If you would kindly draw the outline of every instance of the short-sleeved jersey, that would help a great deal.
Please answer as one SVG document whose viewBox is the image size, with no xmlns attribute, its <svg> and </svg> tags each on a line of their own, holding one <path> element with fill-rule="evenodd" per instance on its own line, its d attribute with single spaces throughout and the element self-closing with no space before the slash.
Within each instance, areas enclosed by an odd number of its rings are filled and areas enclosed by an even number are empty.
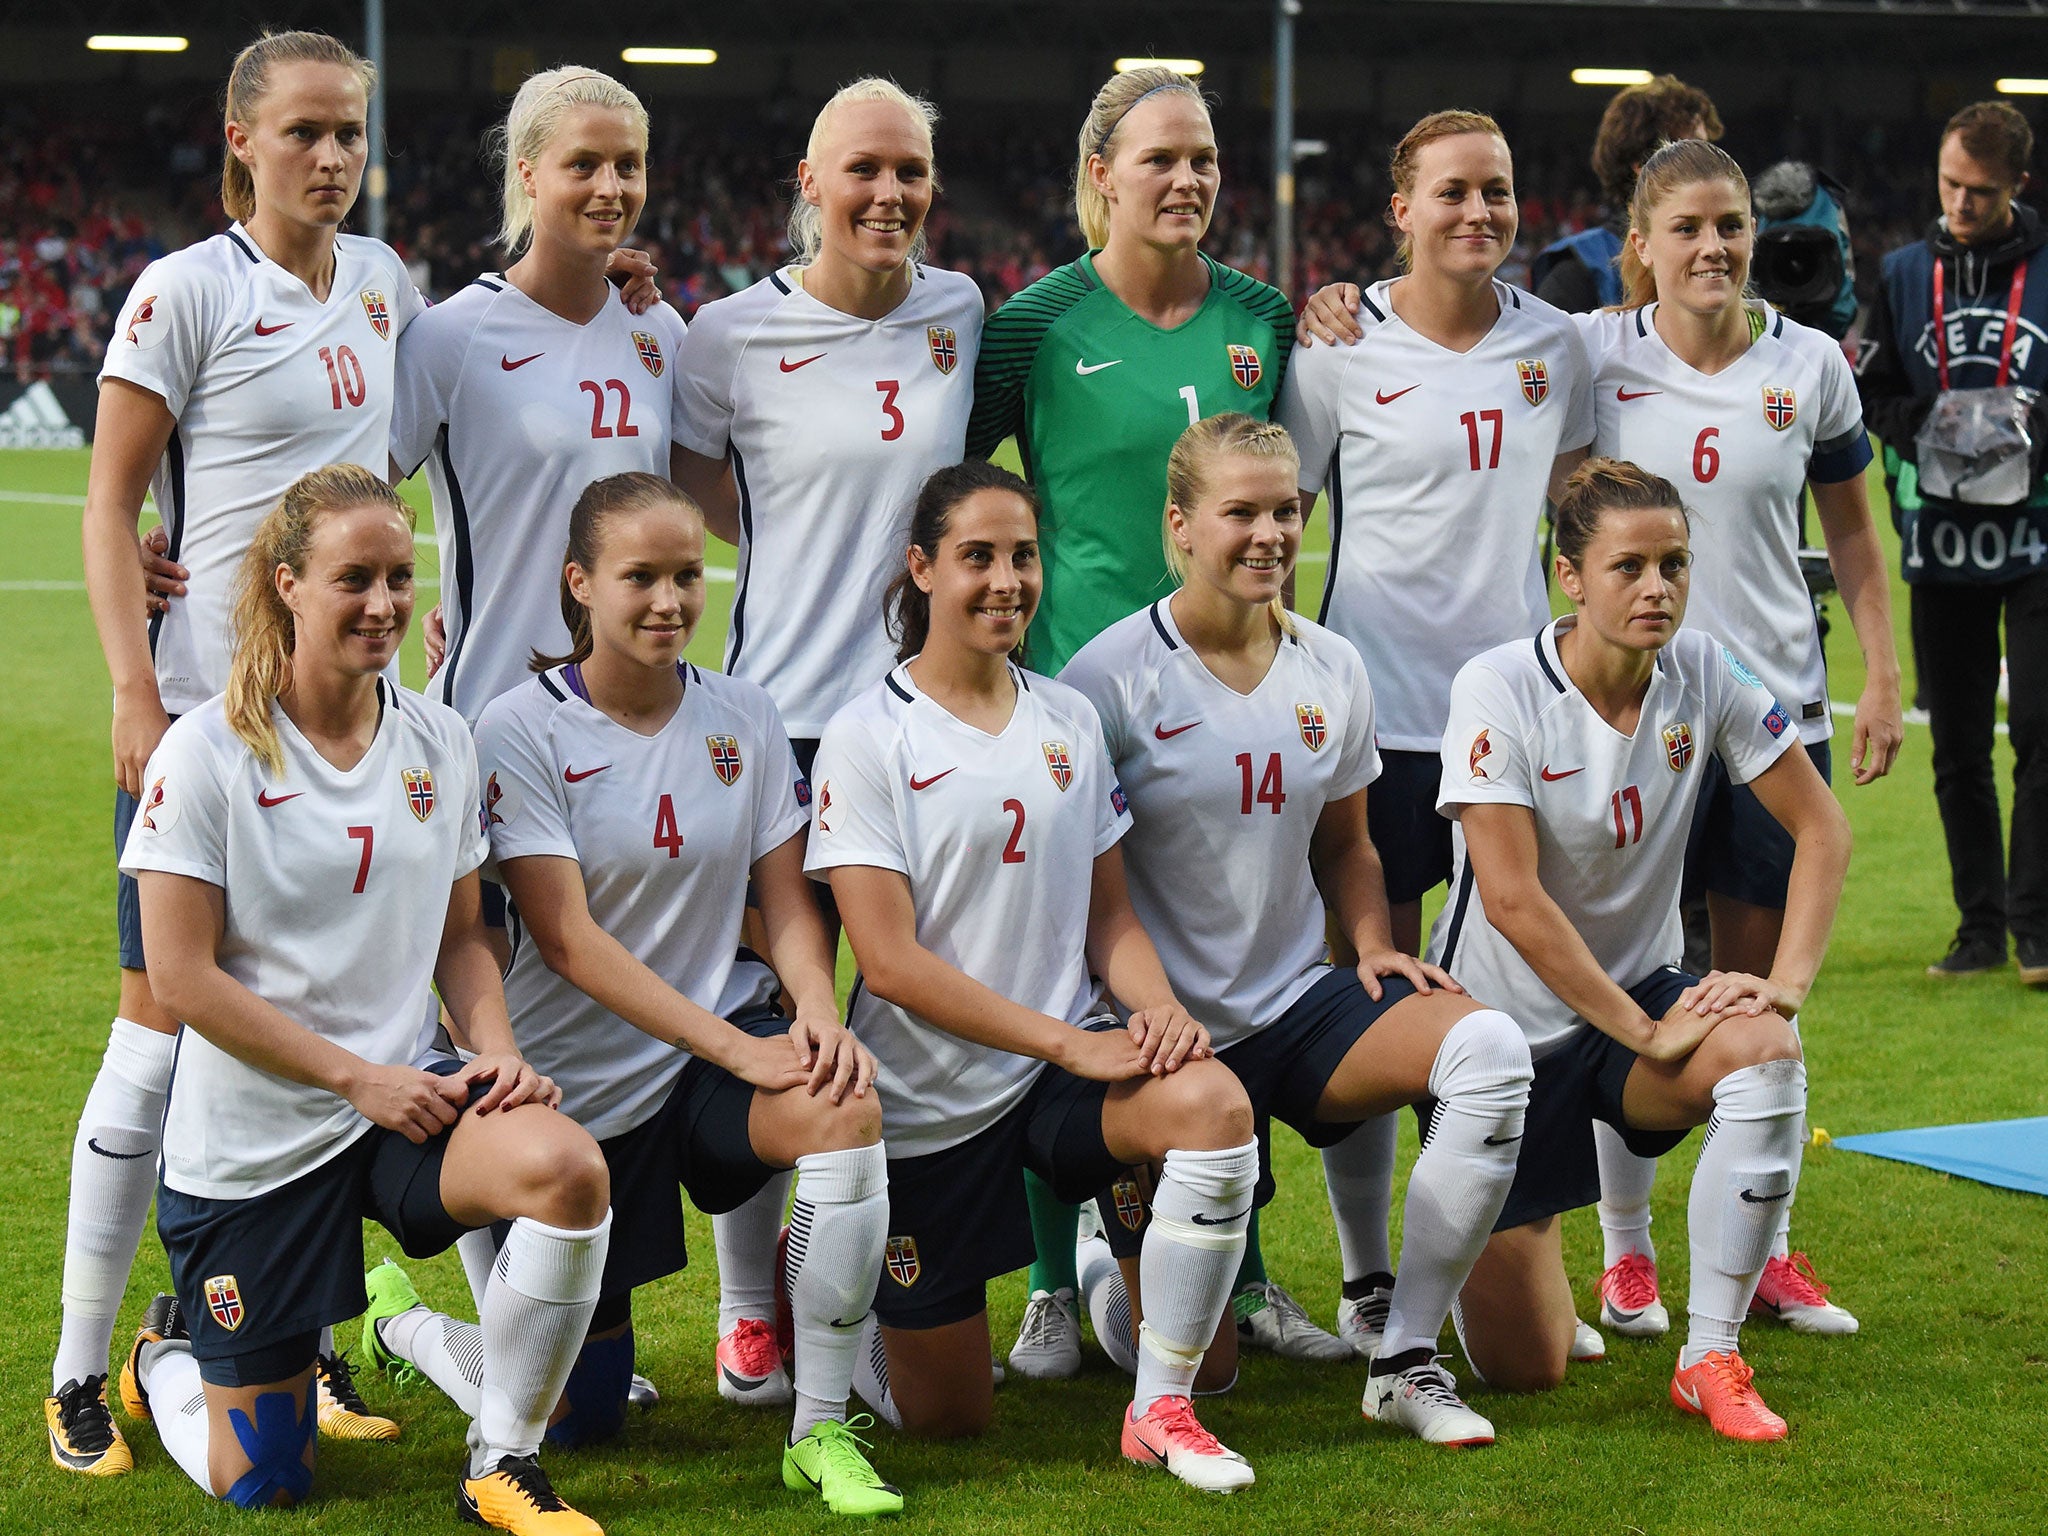
<svg viewBox="0 0 2048 1536">
<path fill-rule="evenodd" d="M 446 660 L 427 690 L 473 722 L 487 702 L 528 678 L 531 653 L 562 655 L 570 648 L 558 597 L 571 506 L 597 478 L 638 470 L 667 478 L 682 319 L 665 303 L 635 317 L 613 289 L 595 318 L 578 325 L 536 303 L 501 275 L 487 274 L 421 318 L 399 351 L 389 456 L 408 475 L 426 463 L 442 557 Z"/>
<path fill-rule="evenodd" d="M 1853 374 L 1837 341 L 1774 312 L 1761 312 L 1752 326 L 1760 330 L 1746 354 L 1716 375 L 1702 374 L 1675 356 L 1655 328 L 1655 304 L 1635 310 L 1578 316 L 1595 371 L 1596 452 L 1635 462 L 1673 482 L 1691 511 L 1692 576 L 1687 622 L 1736 646 L 1793 714 L 1803 741 L 1823 741 L 1833 733 L 1815 612 L 1797 562 L 1805 482 L 1830 483 L 1856 478 L 1872 459 Z"/>
<path fill-rule="evenodd" d="M 1090 254 L 1057 269 L 1013 296 L 988 320 L 966 448 L 983 457 L 1015 433 L 1025 468 L 1044 505 L 1039 536 L 1046 587 L 1026 645 L 1033 668 L 1054 674 L 1097 632 L 1171 591 L 1160 539 L 1167 457 L 1180 434 L 1199 418 L 1236 410 L 1267 419 L 1279 390 L 1293 342 L 1293 313 L 1284 293 L 1204 256 L 1210 291 L 1194 317 L 1167 331 L 1138 316 L 1100 281 Z"/>
<path fill-rule="evenodd" d="M 1323 903 L 1308 865 L 1309 844 L 1324 806 L 1365 789 L 1379 774 L 1372 689 L 1357 651 L 1345 639 L 1299 616 L 1258 687 L 1243 695 L 1216 677 L 1182 637 L 1166 598 L 1096 636 L 1069 664 L 1060 678 L 1086 694 L 1101 716 L 1108 753 L 1130 800 L 1133 826 L 1123 845 L 1133 903 L 1180 1000 L 1224 1047 L 1273 1022 L 1327 970 Z"/>
<path fill-rule="evenodd" d="M 323 759 L 277 706 L 271 713 L 283 747 L 285 770 L 274 777 L 229 726 L 219 697 L 174 721 L 144 772 L 145 791 L 120 863 L 123 873 L 165 872 L 207 882 L 224 892 L 224 926 L 217 952 L 219 968 L 296 1023 L 376 1066 L 419 1060 L 433 1027 L 425 1011 L 453 883 L 481 865 L 488 851 L 477 813 L 477 765 L 469 730 L 452 711 L 383 680 L 377 733 L 362 760 L 345 772 Z M 161 1176 L 169 1187 L 198 1198 L 243 1199 L 281 1186 L 328 1161 L 373 1126 L 340 1095 L 279 1077 L 235 1057 L 189 1025 L 181 1032 L 164 1127 Z"/>
<path fill-rule="evenodd" d="M 1750 782 L 1798 740 L 1788 713 L 1743 661 L 1707 633 L 1685 627 L 1660 651 L 1633 736 L 1624 736 L 1602 718 L 1572 683 L 1559 656 L 1556 637 L 1575 621 L 1567 618 L 1526 639 L 1495 648 L 1466 664 L 1453 684 L 1437 808 L 1454 818 L 1468 804 L 1528 806 L 1536 821 L 1539 880 L 1610 977 L 1625 988 L 1682 956 L 1679 891 L 1687 841 L 1708 755 L 1718 753 L 1736 783 Z M 1427 958 L 1451 972 L 1472 995 L 1515 1016 L 1539 1058 L 1584 1025 L 1487 920 L 1461 826 L 1456 831 L 1451 896 L 1431 933 Z"/>
<path fill-rule="evenodd" d="M 870 866 L 897 871 L 909 880 L 919 945 L 1018 1005 L 1078 1024 L 1097 1002 L 1085 954 L 1093 862 L 1129 829 L 1129 811 L 1102 746 L 1101 722 L 1085 696 L 1051 679 L 1013 668 L 1018 697 L 1011 719 L 996 736 L 965 723 L 919 692 L 902 665 L 843 709 L 827 726 L 813 770 L 813 822 L 806 867 L 818 877 L 839 866 Z M 963 1040 L 856 985 L 848 1024 L 877 1057 L 886 1135 L 894 1157 L 921 1155 L 959 1144 L 996 1122 L 1022 1099 L 1043 1062 Z"/>
<path fill-rule="evenodd" d="M 1502 282 L 1493 283 L 1501 312 L 1491 331 L 1467 352 L 1455 353 L 1413 330 L 1395 312 L 1388 279 L 1362 295 L 1363 338 L 1354 345 L 1305 348 L 1293 361 L 1276 413 L 1300 450 L 1302 488 L 1328 492 L 1332 535 L 1321 620 L 1358 647 L 1377 689 L 1381 746 L 1397 751 L 1435 751 L 1441 739 L 1451 679 L 1467 660 L 1492 646 L 1532 632 L 1549 614 L 1541 550 L 1542 519 L 1553 462 L 1560 453 L 1584 447 L 1594 436 L 1590 373 L 1583 346 L 1568 315 Z"/>
<path fill-rule="evenodd" d="M 777 984 L 765 964 L 738 956 L 749 874 L 757 860 L 806 828 L 809 794 L 773 705 L 758 687 L 682 664 L 684 695 L 673 717 L 652 736 L 631 731 L 590 704 L 576 666 L 545 671 L 487 705 L 476 729 L 484 805 L 495 864 L 536 855 L 578 862 L 592 919 L 678 993 L 723 1018 L 772 998 Z M 521 1053 L 564 1089 L 563 1110 L 600 1139 L 621 1135 L 656 1113 L 689 1057 L 622 1019 L 547 967 L 513 907 L 508 922 L 515 947 L 504 987 Z"/>
<path fill-rule="evenodd" d="M 901 567 L 911 508 L 926 477 L 963 459 L 984 308 L 978 285 L 964 274 L 919 266 L 908 297 L 886 317 L 872 321 L 833 309 L 804 290 L 800 268 L 786 268 L 699 310 L 680 360 L 677 441 L 708 458 L 730 456 L 740 501 L 739 572 L 727 636 L 725 670 L 767 688 L 797 738 L 817 738 L 836 711 L 887 673 L 896 656 L 883 622 L 883 593 Z"/>
<path fill-rule="evenodd" d="M 425 306 L 391 247 L 364 237 L 337 235 L 330 296 L 320 303 L 301 280 L 269 259 L 239 223 L 228 231 L 151 263 L 136 281 L 113 329 L 99 380 L 119 379 L 161 396 L 176 423 L 150 487 L 170 541 L 169 556 L 189 569 L 187 592 L 150 626 L 160 698 L 171 715 L 188 712 L 226 687 L 234 576 L 260 522 L 297 477 L 332 464 L 352 463 L 385 475 L 395 353 L 401 335 Z"/>
</svg>

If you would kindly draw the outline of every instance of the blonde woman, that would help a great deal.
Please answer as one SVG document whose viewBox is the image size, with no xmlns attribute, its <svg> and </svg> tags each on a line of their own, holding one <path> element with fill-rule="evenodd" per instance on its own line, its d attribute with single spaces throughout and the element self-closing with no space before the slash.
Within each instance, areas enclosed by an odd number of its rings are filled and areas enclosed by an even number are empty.
<svg viewBox="0 0 2048 1536">
<path fill-rule="evenodd" d="M 363 1310 L 361 1220 L 376 1219 L 412 1255 L 439 1253 L 468 1228 L 511 1222 L 483 1307 L 485 1383 L 457 1500 L 464 1517 L 502 1530 L 596 1533 L 555 1495 L 534 1457 L 597 1300 L 610 1229 L 606 1167 L 592 1138 L 552 1108 L 561 1094 L 519 1056 L 477 903 L 485 854 L 475 748 L 454 711 L 397 688 L 385 676 L 409 624 L 414 600 L 411 514 L 377 474 L 345 464 L 301 477 L 260 526 L 240 568 L 227 692 L 180 718 L 152 756 L 122 866 L 138 880 L 153 992 L 184 1025 L 178 1075 L 166 1109 L 158 1215 L 177 1293 L 153 1302 L 121 1378 L 129 1413 L 155 1419 L 167 1451 L 203 1490 L 249 1508 L 301 1502 L 310 1491 L 314 1460 L 312 1379 L 320 1329 Z M 419 1003 L 431 984 L 478 1054 L 464 1065 L 423 1048 Z"/>
<path fill-rule="evenodd" d="M 365 117 L 375 69 L 344 44 L 320 32 L 266 34 L 240 52 L 227 79 L 221 197 L 232 227 L 146 267 L 121 311 L 103 368 L 83 534 L 88 594 L 114 688 L 115 850 L 129 833 L 145 764 L 171 722 L 226 687 L 231 580 L 257 526 L 295 476 L 334 462 L 384 464 L 397 342 L 424 307 L 394 250 L 374 240 L 338 232 L 358 193 L 367 151 Z M 150 995 L 134 882 L 122 875 L 117 892 L 121 1002 L 75 1137 L 63 1288 L 63 1323 L 46 1408 L 51 1454 L 58 1467 L 94 1476 L 126 1472 L 133 1462 L 104 1404 L 110 1338 L 150 1200 L 178 1021 Z M 349 1437 L 396 1438 L 398 1425 L 367 1413 L 330 1341 L 322 1344 L 322 1430 Z M 151 493 L 162 516 L 174 601 L 149 620 L 137 530 L 145 495 Z"/>
<path fill-rule="evenodd" d="M 1200 87 L 1174 70 L 1148 67 L 1115 75 L 1100 88 L 1079 133 L 1074 204 L 1089 252 L 1018 293 L 990 319 L 977 369 L 967 451 L 985 457 L 1014 434 L 1029 481 L 1041 496 L 1045 596 L 1026 648 L 1031 667 L 1052 675 L 1102 629 L 1166 594 L 1171 584 L 1155 535 L 1166 459 L 1181 431 L 1204 416 L 1236 410 L 1264 419 L 1277 398 L 1293 340 L 1293 315 L 1284 293 L 1213 260 L 1200 249 L 1222 183 L 1216 137 Z M 1031 1187 L 1038 1242 L 1030 1305 L 1010 1366 L 1029 1376 L 1070 1376 L 1080 1369 L 1072 1211 L 1055 1205 L 1035 1182 Z M 1339 1358 L 1348 1352 L 1312 1325 L 1287 1293 L 1267 1283 L 1254 1231 L 1239 1294 L 1247 1342 L 1305 1358 Z"/>
</svg>

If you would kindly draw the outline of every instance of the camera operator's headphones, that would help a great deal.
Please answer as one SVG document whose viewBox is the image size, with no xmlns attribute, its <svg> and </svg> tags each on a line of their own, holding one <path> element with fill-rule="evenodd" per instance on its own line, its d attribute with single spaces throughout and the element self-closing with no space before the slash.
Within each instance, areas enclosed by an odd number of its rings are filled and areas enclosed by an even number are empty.
<svg viewBox="0 0 2048 1536">
<path fill-rule="evenodd" d="M 1758 228 L 1751 272 L 1755 288 L 1769 303 L 1799 321 L 1842 339 L 1855 317 L 1854 268 L 1846 212 L 1847 188 L 1825 172 L 1804 162 L 1784 161 L 1770 167 L 1751 184 Z"/>
</svg>

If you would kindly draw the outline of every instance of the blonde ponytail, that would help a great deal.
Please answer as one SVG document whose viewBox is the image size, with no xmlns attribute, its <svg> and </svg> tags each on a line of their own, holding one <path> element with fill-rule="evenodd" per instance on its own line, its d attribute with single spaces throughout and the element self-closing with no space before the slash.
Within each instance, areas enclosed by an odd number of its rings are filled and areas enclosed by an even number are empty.
<svg viewBox="0 0 2048 1536">
<path fill-rule="evenodd" d="M 365 505 L 388 507 L 412 528 L 416 519 L 410 507 L 379 477 L 358 465 L 340 464 L 309 473 L 294 482 L 265 517 L 242 560 L 235 580 L 232 619 L 233 650 L 224 701 L 227 723 L 274 777 L 284 769 L 283 753 L 271 712 L 272 702 L 290 685 L 295 637 L 294 617 L 277 589 L 276 572 L 283 566 L 302 578 L 317 522 L 329 514 Z"/>
<path fill-rule="evenodd" d="M 1656 209 L 1671 195 L 1686 187 L 1709 181 L 1730 181 L 1738 190 L 1746 211 L 1750 202 L 1750 185 L 1738 162 L 1724 150 L 1705 139 L 1684 139 L 1665 143 L 1644 163 L 1638 175 L 1630 202 L 1629 235 L 1649 236 Z M 1658 300 L 1655 274 L 1637 253 L 1633 237 L 1623 241 L 1619 267 L 1624 296 L 1618 310 L 1638 309 Z"/>
<path fill-rule="evenodd" d="M 1184 584 L 1189 570 L 1188 557 L 1173 537 L 1171 511 L 1176 506 L 1189 518 L 1206 492 L 1211 469 L 1216 459 L 1232 455 L 1286 461 L 1299 473 L 1299 452 L 1285 428 L 1237 411 L 1209 417 L 1191 424 L 1181 433 L 1170 452 L 1167 467 L 1168 505 L 1162 519 L 1162 540 L 1167 568 L 1177 584 Z M 1274 597 L 1268 609 L 1282 633 L 1292 635 L 1298 632 L 1294 617 L 1281 597 Z"/>
<path fill-rule="evenodd" d="M 377 77 L 375 66 L 340 41 L 322 32 L 289 31 L 277 33 L 267 32 L 239 52 L 232 65 L 225 93 L 224 120 L 250 128 L 259 104 L 271 88 L 272 72 L 279 65 L 302 62 L 331 64 L 353 72 L 367 97 L 375 92 Z M 257 211 L 252 171 L 228 148 L 224 152 L 220 195 L 225 212 L 236 221 L 247 221 Z"/>
</svg>

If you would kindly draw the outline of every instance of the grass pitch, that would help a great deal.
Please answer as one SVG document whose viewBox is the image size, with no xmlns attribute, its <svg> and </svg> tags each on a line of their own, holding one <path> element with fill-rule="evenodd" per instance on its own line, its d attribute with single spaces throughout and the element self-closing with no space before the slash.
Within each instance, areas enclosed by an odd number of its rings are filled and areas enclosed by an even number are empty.
<svg viewBox="0 0 2048 1536">
<path fill-rule="evenodd" d="M 1204 1420 L 1257 1466 L 1258 1486 L 1233 1500 L 1207 1499 L 1117 1458 L 1116 1425 L 1128 1384 L 1093 1348 L 1079 1380 L 1000 1389 L 993 1432 L 979 1443 L 927 1446 L 879 1433 L 874 1460 L 908 1495 L 905 1531 L 1319 1533 L 1387 1530 L 1686 1532 L 2017 1530 L 2039 1527 L 2048 1411 L 2048 1208 L 2038 1200 L 1887 1162 L 1822 1149 L 1809 1154 L 1793 1233 L 1864 1327 L 1848 1340 L 1810 1340 L 1759 1325 L 1745 1333 L 1745 1352 L 1794 1435 L 1780 1447 L 1731 1446 L 1671 1408 L 1665 1391 L 1677 1344 L 1610 1339 L 1610 1356 L 1544 1399 L 1472 1391 L 1503 1437 L 1485 1454 L 1445 1454 L 1359 1419 L 1364 1366 L 1305 1367 L 1250 1357 L 1234 1395 L 1205 1404 Z M 205 1500 L 169 1460 L 148 1425 L 122 1419 L 139 1469 L 102 1485 L 51 1467 L 38 1411 L 55 1342 L 70 1141 L 115 1002 L 106 681 L 79 578 L 78 507 L 87 473 L 85 452 L 0 453 L 0 522 L 13 555 L 0 582 L 0 618 L 23 650 L 0 705 L 7 764 L 0 791 L 0 1207 L 9 1211 L 0 1282 L 0 1531 L 450 1532 L 463 1420 L 436 1392 L 365 1378 L 366 1397 L 405 1425 L 397 1445 L 326 1444 L 314 1500 L 299 1512 L 253 1514 Z M 1835 1134 L 2041 1113 L 2048 1096 L 2048 1001 L 2004 975 L 1945 984 L 1922 976 L 1954 925 L 1923 728 L 1909 727 L 1902 763 L 1887 782 L 1842 791 L 1859 843 L 1828 966 L 1802 1020 L 1813 1085 L 1812 1122 Z M 549 1458 L 562 1492 L 613 1532 L 824 1530 L 834 1518 L 779 1486 L 781 1419 L 724 1406 L 711 1385 L 715 1292 L 708 1222 L 692 1217 L 692 1249 L 704 1262 L 638 1298 L 639 1360 L 664 1397 L 611 1448 Z M 1276 1134 L 1281 1193 L 1264 1221 L 1268 1266 L 1327 1322 L 1336 1300 L 1337 1258 L 1314 1156 L 1284 1129 Z M 1698 1137 L 1665 1159 L 1654 1204 L 1666 1296 L 1681 1319 L 1687 1277 L 1684 1207 Z M 1600 1234 L 1588 1211 L 1566 1219 L 1567 1252 L 1583 1316 L 1594 1317 Z M 117 1349 L 168 1272 L 152 1232 L 135 1266 Z M 429 1303 L 466 1309 L 469 1295 L 453 1255 L 411 1269 Z M 992 1332 L 1006 1351 L 1025 1299 L 1021 1275 L 991 1286 Z M 1853 700 L 1862 670 L 1836 603 L 1833 695 Z M 717 584 L 693 658 L 716 664 L 731 587 Z M 1321 566 L 1304 564 L 1304 592 L 1316 592 Z M 370 1228 L 371 1260 L 394 1247 Z"/>
</svg>

